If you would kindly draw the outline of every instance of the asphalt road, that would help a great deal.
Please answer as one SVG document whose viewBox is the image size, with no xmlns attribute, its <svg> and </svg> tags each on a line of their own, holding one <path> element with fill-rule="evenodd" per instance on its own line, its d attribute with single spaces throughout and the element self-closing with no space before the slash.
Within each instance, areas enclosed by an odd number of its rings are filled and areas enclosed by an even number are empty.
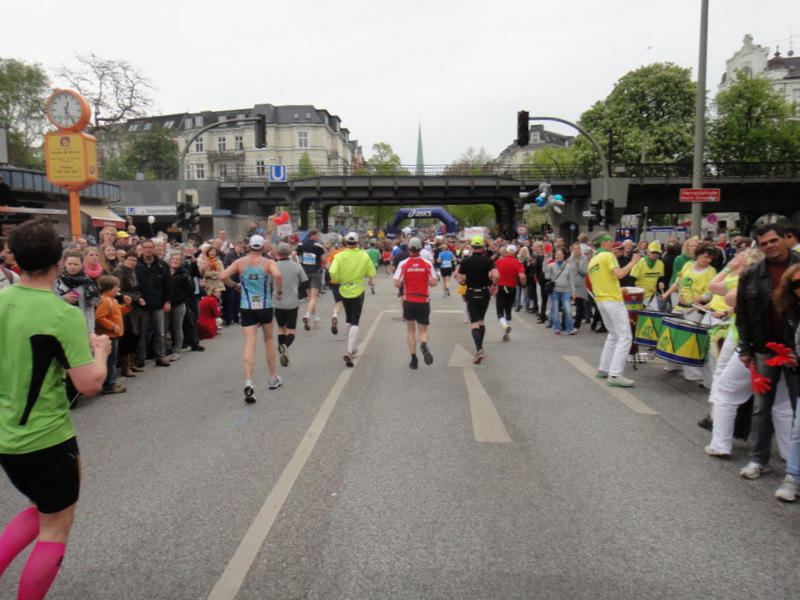
<svg viewBox="0 0 800 600">
<path fill-rule="evenodd" d="M 515 312 L 511 342 L 504 343 L 491 306 L 483 366 L 471 365 L 473 346 L 457 294 L 445 299 L 433 291 L 431 342 L 434 364 L 410 371 L 400 304 L 388 279 L 380 275 L 375 296 L 367 293 L 359 353 L 353 370 L 344 366 L 345 334 L 330 334 L 331 294 L 320 297 L 321 328 L 298 332 L 279 390 L 269 391 L 261 341 L 256 368 L 257 404 L 243 403 L 240 329 L 229 327 L 201 353 L 187 353 L 169 369 L 148 365 L 145 373 L 127 381 L 128 393 L 85 400 L 73 414 L 83 458 L 84 482 L 65 563 L 48 597 L 60 599 L 381 599 L 386 598 L 535 599 L 788 599 L 800 596 L 800 571 L 797 558 L 800 506 L 779 504 L 772 495 L 782 479 L 783 462 L 774 457 L 776 472 L 753 482 L 738 477 L 738 468 L 747 462 L 746 444 L 736 441 L 731 460 L 712 459 L 702 451 L 710 435 L 695 424 L 707 411 L 706 392 L 673 373 L 664 373 L 660 359 L 627 371 L 637 385 L 627 390 L 613 389 L 593 378 L 604 337 L 584 328 L 578 337 L 556 336 L 528 314 Z M 4 478 L 0 478 L 0 522 L 6 523 L 26 502 Z M 14 562 L 0 581 L 0 600 L 12 599 L 26 554 Z"/>
</svg>

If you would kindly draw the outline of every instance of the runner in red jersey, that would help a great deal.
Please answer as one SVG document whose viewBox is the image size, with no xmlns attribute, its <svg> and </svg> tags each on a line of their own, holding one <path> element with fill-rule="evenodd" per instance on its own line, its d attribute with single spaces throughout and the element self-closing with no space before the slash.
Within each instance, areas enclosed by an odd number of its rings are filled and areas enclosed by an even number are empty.
<svg viewBox="0 0 800 600">
<path fill-rule="evenodd" d="M 496 307 L 498 319 L 503 330 L 503 342 L 509 341 L 511 329 L 512 311 L 516 298 L 516 289 L 518 284 L 524 286 L 527 282 L 524 266 L 517 258 L 517 247 L 510 243 L 506 248 L 506 255 L 496 261 L 495 265 L 499 273 L 498 290 L 496 297 Z"/>
<path fill-rule="evenodd" d="M 411 356 L 410 369 L 417 369 L 418 361 L 416 353 L 417 330 L 419 334 L 420 349 L 426 365 L 432 365 L 433 357 L 428 348 L 428 329 L 430 313 L 430 305 L 429 288 L 437 286 L 438 280 L 433 264 L 421 257 L 422 242 L 419 238 L 415 237 L 408 241 L 409 257 L 398 264 L 394 277 L 395 286 L 403 289 L 403 315 L 407 328 L 407 340 Z"/>
</svg>

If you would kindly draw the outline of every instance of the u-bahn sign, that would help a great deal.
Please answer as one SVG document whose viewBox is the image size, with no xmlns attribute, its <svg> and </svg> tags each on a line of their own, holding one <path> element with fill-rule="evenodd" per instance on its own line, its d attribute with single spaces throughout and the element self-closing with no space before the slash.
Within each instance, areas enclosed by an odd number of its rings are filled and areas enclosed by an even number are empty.
<svg viewBox="0 0 800 600">
<path fill-rule="evenodd" d="M 680 202 L 719 202 L 721 197 L 721 190 L 717 188 L 700 188 L 696 189 L 681 189 L 679 199 Z"/>
</svg>

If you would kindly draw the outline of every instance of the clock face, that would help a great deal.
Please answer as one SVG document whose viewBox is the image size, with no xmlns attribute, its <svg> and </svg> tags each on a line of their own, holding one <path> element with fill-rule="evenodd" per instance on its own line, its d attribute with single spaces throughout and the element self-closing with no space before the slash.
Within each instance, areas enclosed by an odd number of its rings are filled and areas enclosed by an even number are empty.
<svg viewBox="0 0 800 600">
<path fill-rule="evenodd" d="M 47 105 L 47 113 L 50 120 L 55 126 L 61 129 L 73 129 L 83 121 L 84 126 L 88 121 L 87 106 L 80 96 L 72 92 L 66 91 L 59 91 L 50 98 Z"/>
</svg>

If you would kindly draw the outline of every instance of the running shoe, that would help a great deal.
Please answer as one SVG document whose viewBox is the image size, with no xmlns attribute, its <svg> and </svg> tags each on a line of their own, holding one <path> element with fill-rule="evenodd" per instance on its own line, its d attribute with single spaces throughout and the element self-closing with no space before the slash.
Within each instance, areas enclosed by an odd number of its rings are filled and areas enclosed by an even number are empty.
<svg viewBox="0 0 800 600">
<path fill-rule="evenodd" d="M 433 357 L 428 347 L 426 342 L 420 343 L 420 349 L 423 355 L 423 358 L 426 365 L 431 365 L 433 362 Z M 414 359 L 416 362 L 416 357 Z"/>
<path fill-rule="evenodd" d="M 608 377 L 608 372 L 602 370 L 598 370 L 595 375 L 595 378 L 600 379 L 607 379 Z"/>
<path fill-rule="evenodd" d="M 304 316 L 302 320 L 304 325 L 304 329 L 307 331 L 311 331 L 309 330 L 311 329 L 308 316 Z"/>
<path fill-rule="evenodd" d="M 508 342 L 510 339 L 511 326 L 506 326 L 504 330 L 503 339 L 502 337 L 503 342 Z"/>
<path fill-rule="evenodd" d="M 711 456 L 722 458 L 729 458 L 730 454 L 719 451 L 715 449 L 710 445 L 704 447 L 705 453 Z"/>
<path fill-rule="evenodd" d="M 475 355 L 473 360 L 473 364 L 481 364 L 481 363 L 484 358 L 484 352 L 481 348 Z"/>
<path fill-rule="evenodd" d="M 634 381 L 625 377 L 622 375 L 610 375 L 607 379 L 607 385 L 615 387 L 631 387 L 634 385 Z"/>
<path fill-rule="evenodd" d="M 352 358 L 353 358 L 353 354 L 350 352 L 348 352 L 344 354 L 343 359 L 345 362 L 347 367 L 353 367 L 354 365 Z"/>
<path fill-rule="evenodd" d="M 279 358 L 280 364 L 284 367 L 288 366 L 289 362 L 288 356 L 286 353 L 286 346 L 283 344 L 279 344 Z"/>
<path fill-rule="evenodd" d="M 249 386 L 245 386 L 244 391 L 245 398 L 244 399 L 246 403 L 255 403 L 256 399 L 254 395 L 254 387 L 247 385 Z"/>
<path fill-rule="evenodd" d="M 321 320 L 319 317 L 315 317 L 313 323 L 314 328 L 318 328 L 320 326 Z"/>
<path fill-rule="evenodd" d="M 335 314 L 332 318 L 331 323 L 331 331 L 333 335 L 337 335 L 338 333 L 338 318 Z"/>
<path fill-rule="evenodd" d="M 800 486 L 791 475 L 786 475 L 782 484 L 775 492 L 775 496 L 776 498 L 785 502 L 794 502 L 797 498 L 798 493 L 800 490 Z"/>
<path fill-rule="evenodd" d="M 769 465 L 762 465 L 756 462 L 752 461 L 739 471 L 740 476 L 749 479 L 756 479 L 760 477 L 764 474 L 770 473 L 772 470 Z"/>
<path fill-rule="evenodd" d="M 270 377 L 268 380 L 268 389 L 272 390 L 276 389 L 282 385 L 282 379 L 280 376 L 276 375 L 275 377 Z"/>
<path fill-rule="evenodd" d="M 416 355 L 411 355 L 411 359 L 409 365 L 409 366 L 412 370 L 416 370 L 418 367 L 418 359 Z"/>
</svg>

